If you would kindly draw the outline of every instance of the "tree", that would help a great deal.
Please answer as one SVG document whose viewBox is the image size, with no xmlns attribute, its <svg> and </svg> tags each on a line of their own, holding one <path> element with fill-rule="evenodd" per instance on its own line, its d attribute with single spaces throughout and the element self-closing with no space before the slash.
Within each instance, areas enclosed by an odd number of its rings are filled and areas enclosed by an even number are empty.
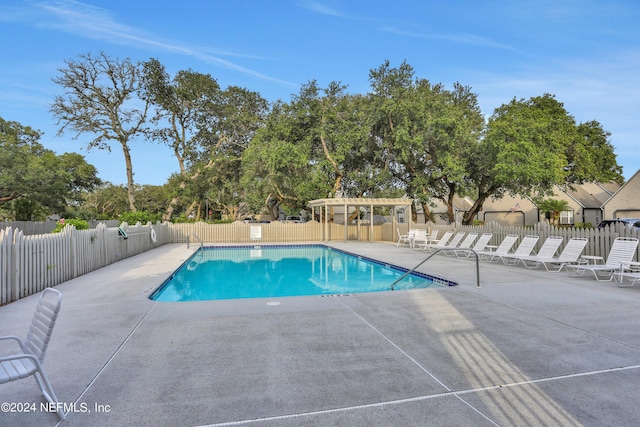
<svg viewBox="0 0 640 427">
<path fill-rule="evenodd" d="M 58 156 L 52 151 L 44 148 L 39 142 L 41 133 L 16 122 L 8 122 L 0 118 L 0 205 L 11 201 L 15 215 L 22 220 L 31 220 L 54 212 L 62 213 L 68 205 L 81 203 L 85 194 L 100 184 L 96 168 L 86 162 L 83 156 L 73 153 L 68 153 Z"/>
<path fill-rule="evenodd" d="M 428 80 L 415 78 L 413 68 L 405 62 L 398 68 L 392 68 L 387 60 L 380 68 L 370 71 L 375 122 L 372 132 L 381 143 L 381 152 L 385 153 L 391 164 L 390 168 L 408 193 L 422 204 L 425 219 L 430 219 L 430 200 L 439 199 L 448 207 L 449 220 L 454 222 L 454 195 L 468 190 L 466 166 L 473 149 L 478 143 L 484 123 L 475 95 L 468 87 L 455 83 L 453 90 L 446 90 L 442 84 L 431 84 Z"/>
<path fill-rule="evenodd" d="M 88 144 L 88 148 L 110 149 L 110 142 L 114 141 L 120 144 L 124 154 L 127 180 L 127 190 L 129 210 L 136 211 L 135 198 L 134 176 L 129 144 L 135 138 L 144 133 L 149 101 L 141 97 L 141 81 L 142 65 L 128 59 L 120 60 L 112 58 L 102 52 L 96 56 L 89 54 L 79 55 L 78 59 L 65 61 L 66 67 L 58 70 L 60 75 L 52 81 L 64 89 L 64 94 L 55 96 L 51 111 L 57 119 L 60 126 L 58 135 L 63 135 L 67 129 L 75 133 L 73 140 L 84 134 L 91 134 L 93 138 Z"/>
<path fill-rule="evenodd" d="M 0 117 L 0 204 L 9 202 L 29 193 L 32 189 L 34 180 L 38 179 L 38 174 L 33 172 L 39 170 L 39 159 L 45 150 L 38 141 L 41 136 L 40 132 L 16 122 L 6 121 Z"/>
<path fill-rule="evenodd" d="M 152 122 L 163 126 L 153 132 L 154 137 L 169 145 L 174 151 L 180 167 L 179 183 L 176 196 L 172 200 L 164 216 L 168 220 L 182 197 L 190 197 L 193 202 L 189 209 L 197 208 L 198 202 L 210 196 L 212 200 L 229 213 L 235 215 L 239 204 L 239 179 L 241 168 L 241 156 L 257 129 L 261 124 L 268 108 L 267 103 L 258 93 L 234 86 L 222 90 L 212 76 L 188 70 L 178 72 L 172 80 L 161 63 L 154 59 L 145 63 L 145 97 L 151 101 L 157 110 Z"/>
<path fill-rule="evenodd" d="M 325 88 L 320 88 L 314 80 L 301 87 L 299 94 L 293 96 L 290 103 L 281 102 L 274 104 L 265 126 L 251 143 L 243 160 L 245 173 L 244 186 L 252 182 L 254 204 L 260 202 L 275 214 L 279 205 L 287 211 L 294 213 L 306 208 L 308 201 L 320 197 L 335 197 L 341 194 L 346 197 L 358 197 L 379 194 L 387 189 L 390 181 L 376 162 L 378 151 L 371 136 L 370 105 L 368 98 L 360 95 L 351 95 L 346 92 L 347 87 L 333 81 Z"/>
<path fill-rule="evenodd" d="M 200 124 L 207 122 L 206 115 L 211 114 L 216 117 L 220 98 L 220 88 L 216 80 L 209 75 L 195 72 L 190 70 L 179 71 L 172 81 L 163 64 L 156 59 L 152 59 L 144 63 L 144 95 L 152 104 L 155 109 L 155 114 L 152 119 L 153 123 L 161 126 L 150 132 L 152 138 L 160 141 L 171 147 L 178 162 L 180 182 L 176 188 L 177 192 L 169 203 L 163 216 L 163 220 L 170 220 L 176 207 L 185 195 L 185 189 L 189 182 L 200 178 L 200 173 L 191 169 L 193 165 L 197 160 L 200 149 L 198 145 L 199 141 L 198 135 Z"/>
<path fill-rule="evenodd" d="M 609 141 L 610 133 L 604 130 L 601 124 L 594 120 L 577 125 L 575 140 L 570 143 L 566 150 L 569 175 L 567 181 L 571 183 L 581 183 L 589 181 L 607 182 L 611 180 L 623 185 L 622 167 L 617 164 L 613 146 Z"/>
<path fill-rule="evenodd" d="M 500 198 L 506 193 L 528 196 L 532 194 L 546 195 L 551 193 L 554 185 L 570 183 L 587 174 L 572 166 L 572 159 L 579 159 L 577 147 L 584 146 L 584 142 L 580 145 L 582 131 L 575 124 L 574 118 L 568 114 L 563 105 L 549 94 L 525 100 L 513 99 L 510 103 L 497 108 L 487 124 L 486 132 L 483 139 L 476 149 L 467 166 L 469 179 L 473 182 L 477 192 L 477 196 L 474 206 L 465 214 L 463 222 L 468 225 L 481 209 L 484 202 L 488 197 Z M 603 177 L 610 176 L 611 171 L 616 169 L 615 165 L 610 165 L 610 171 L 600 170 L 595 166 L 588 169 L 591 177 Z M 612 152 L 612 146 L 601 146 L 604 152 Z"/>
<path fill-rule="evenodd" d="M 537 202 L 538 207 L 543 213 L 547 213 L 552 224 L 558 224 L 561 212 L 565 211 L 569 208 L 569 204 L 566 200 L 548 199 L 544 199 Z"/>
<path fill-rule="evenodd" d="M 121 214 L 127 211 L 128 207 L 127 187 L 116 185 L 108 183 L 104 183 L 88 195 L 82 207 L 91 213 L 94 218 L 101 219 L 115 219 Z"/>
</svg>

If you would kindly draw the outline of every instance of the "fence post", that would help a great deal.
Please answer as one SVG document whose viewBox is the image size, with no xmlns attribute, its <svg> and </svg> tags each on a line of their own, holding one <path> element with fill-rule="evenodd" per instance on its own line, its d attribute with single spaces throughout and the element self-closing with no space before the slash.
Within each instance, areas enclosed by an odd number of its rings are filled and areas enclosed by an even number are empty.
<svg viewBox="0 0 640 427">
<path fill-rule="evenodd" d="M 18 230 L 14 230 L 10 241 L 12 242 L 10 259 L 9 263 L 10 267 L 9 273 L 10 301 L 16 301 L 21 298 L 19 290 L 20 274 L 20 261 L 25 262 L 20 255 L 20 251 L 22 246 L 22 231 Z"/>
<path fill-rule="evenodd" d="M 69 246 L 69 270 L 72 278 L 77 277 L 77 270 L 78 272 L 77 263 L 77 240 L 78 233 L 75 232 L 76 230 L 75 226 L 68 224 L 63 231 L 68 234 Z"/>
</svg>

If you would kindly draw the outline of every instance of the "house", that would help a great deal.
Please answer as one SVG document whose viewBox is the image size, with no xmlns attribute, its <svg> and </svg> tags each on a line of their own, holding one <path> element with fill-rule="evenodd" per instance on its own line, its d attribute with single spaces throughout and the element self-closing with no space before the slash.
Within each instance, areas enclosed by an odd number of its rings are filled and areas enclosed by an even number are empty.
<svg viewBox="0 0 640 427">
<path fill-rule="evenodd" d="M 446 204 L 437 199 L 432 199 L 428 204 L 432 218 L 435 220 L 435 224 L 449 224 L 448 210 Z M 468 211 L 473 205 L 473 200 L 467 197 L 463 198 L 457 195 L 454 195 L 453 205 L 454 217 L 456 222 L 462 222 L 464 213 Z M 418 222 L 424 222 L 424 213 L 421 205 L 417 207 L 418 216 Z"/>
<path fill-rule="evenodd" d="M 594 182 L 590 182 L 579 185 L 565 186 L 556 186 L 554 190 L 554 195 L 547 198 L 563 200 L 567 201 L 569 209 L 565 211 L 561 212 L 559 224 L 564 225 L 574 225 L 578 223 L 590 224 L 595 227 L 603 220 L 602 208 L 603 204 L 620 188 L 620 185 L 614 182 L 603 184 Z"/>
<path fill-rule="evenodd" d="M 538 208 L 531 198 L 505 194 L 502 198 L 498 199 L 492 198 L 487 199 L 483 204 L 482 210 L 476 215 L 475 219 L 484 223 L 493 222 L 507 226 L 518 226 L 531 225 L 539 222 L 540 213 Z"/>
<path fill-rule="evenodd" d="M 603 219 L 628 218 L 633 218 L 640 217 L 640 169 L 607 200 L 603 203 Z"/>
<path fill-rule="evenodd" d="M 569 186 L 554 186 L 553 195 L 542 198 L 567 201 L 568 209 L 560 213 L 559 225 L 574 225 L 578 223 L 590 224 L 595 227 L 606 217 L 603 213 L 603 205 L 623 188 L 615 182 L 603 183 L 589 182 L 584 184 Z M 520 226 L 533 225 L 539 222 L 547 220 L 534 201 L 534 197 L 524 197 L 506 194 L 501 199 L 489 198 L 484 202 L 482 210 L 475 216 L 475 220 L 486 223 L 493 222 L 508 226 Z M 622 208 L 625 214 L 617 217 L 630 216 L 633 211 L 636 217 L 640 217 L 640 176 L 636 176 L 636 186 L 629 186 L 630 194 L 623 198 L 629 202 Z M 456 221 L 461 221 L 465 212 L 469 210 L 473 203 L 472 199 L 455 197 L 454 202 L 454 209 L 456 216 Z M 448 223 L 447 210 L 445 205 L 441 202 L 433 202 L 432 212 L 436 218 L 436 223 Z M 636 206 L 635 211 L 628 206 Z"/>
</svg>

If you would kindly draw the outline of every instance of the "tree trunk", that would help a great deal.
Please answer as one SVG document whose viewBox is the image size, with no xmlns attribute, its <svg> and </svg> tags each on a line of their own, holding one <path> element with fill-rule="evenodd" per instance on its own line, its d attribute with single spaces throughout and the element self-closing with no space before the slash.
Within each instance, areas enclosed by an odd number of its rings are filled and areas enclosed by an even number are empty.
<svg viewBox="0 0 640 427">
<path fill-rule="evenodd" d="M 420 205 L 422 205 L 423 212 L 425 219 L 425 223 L 427 223 L 429 221 L 435 223 L 435 219 L 434 219 L 432 214 L 429 208 L 428 203 L 424 202 Z"/>
<path fill-rule="evenodd" d="M 121 140 L 126 167 L 127 183 L 127 192 L 130 212 L 135 212 L 138 210 L 135 206 L 135 190 L 133 176 L 132 163 L 131 159 L 130 150 L 127 144 L 127 140 Z"/>
</svg>

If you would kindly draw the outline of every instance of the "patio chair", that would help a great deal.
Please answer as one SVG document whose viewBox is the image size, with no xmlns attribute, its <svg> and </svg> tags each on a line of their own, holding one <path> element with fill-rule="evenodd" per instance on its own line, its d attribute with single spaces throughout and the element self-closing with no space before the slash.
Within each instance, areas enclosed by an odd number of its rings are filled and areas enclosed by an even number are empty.
<svg viewBox="0 0 640 427">
<path fill-rule="evenodd" d="M 6 383 L 26 378 L 30 376 L 34 377 L 45 399 L 57 409 L 57 413 L 60 419 L 65 419 L 64 412 L 44 371 L 42 365 L 58 314 L 61 306 L 62 296 L 60 292 L 51 288 L 47 288 L 41 294 L 32 319 L 30 328 L 24 341 L 15 336 L 2 336 L 0 340 L 12 340 L 18 343 L 20 352 L 7 356 L 0 357 L 0 384 Z"/>
<path fill-rule="evenodd" d="M 414 229 L 413 231 L 414 233 L 411 240 L 411 247 L 415 247 L 417 245 L 426 244 L 428 240 L 427 231 L 426 229 Z"/>
<path fill-rule="evenodd" d="M 406 234 L 402 235 L 398 227 L 397 230 L 398 238 L 397 247 L 401 244 L 411 245 L 412 230 L 410 230 L 408 234 Z"/>
<path fill-rule="evenodd" d="M 477 252 L 480 259 L 486 261 L 491 262 L 499 256 L 508 254 L 511 249 L 520 236 L 518 235 L 507 235 L 502 241 L 498 247 L 493 250 L 486 250 L 481 252 Z"/>
<path fill-rule="evenodd" d="M 618 281 L 618 287 L 632 287 L 635 285 L 636 281 L 640 280 L 640 262 L 631 262 L 627 264 L 622 264 L 621 271 L 613 273 L 613 277 Z M 632 282 L 629 284 L 628 282 Z"/>
<path fill-rule="evenodd" d="M 533 255 L 531 253 L 524 255 L 507 255 L 504 257 L 511 260 L 513 265 L 517 264 L 521 262 L 524 264 L 526 259 L 533 258 L 539 258 L 546 259 L 555 257 L 557 251 L 563 241 L 563 237 L 555 236 L 549 236 L 544 242 L 537 254 Z M 523 244 L 526 239 L 523 240 Z"/>
<path fill-rule="evenodd" d="M 425 243 L 421 244 L 417 244 L 417 246 L 425 250 L 430 251 L 431 251 L 431 248 L 437 248 L 446 246 L 450 239 L 453 234 L 453 231 L 446 231 L 441 238 L 434 243 L 427 243 L 425 240 Z"/>
<path fill-rule="evenodd" d="M 588 238 L 571 238 L 565 246 L 558 257 L 545 257 L 540 254 L 522 258 L 523 265 L 527 268 L 533 269 L 543 265 L 548 272 L 559 272 L 566 266 L 579 263 L 579 258 L 588 242 Z"/>
<path fill-rule="evenodd" d="M 620 270 L 623 265 L 631 263 L 638 247 L 638 238 L 617 237 L 614 241 L 608 256 L 604 264 L 580 264 L 567 266 L 572 273 L 574 277 L 583 277 L 587 271 L 592 272 L 597 281 L 610 281 L 614 278 L 613 273 Z"/>
<path fill-rule="evenodd" d="M 462 249 L 470 249 L 478 236 L 478 232 L 469 232 L 455 249 L 443 251 L 439 252 L 445 255 L 452 256 L 458 256 L 457 254 L 458 252 L 467 254 L 469 252 Z"/>
</svg>

